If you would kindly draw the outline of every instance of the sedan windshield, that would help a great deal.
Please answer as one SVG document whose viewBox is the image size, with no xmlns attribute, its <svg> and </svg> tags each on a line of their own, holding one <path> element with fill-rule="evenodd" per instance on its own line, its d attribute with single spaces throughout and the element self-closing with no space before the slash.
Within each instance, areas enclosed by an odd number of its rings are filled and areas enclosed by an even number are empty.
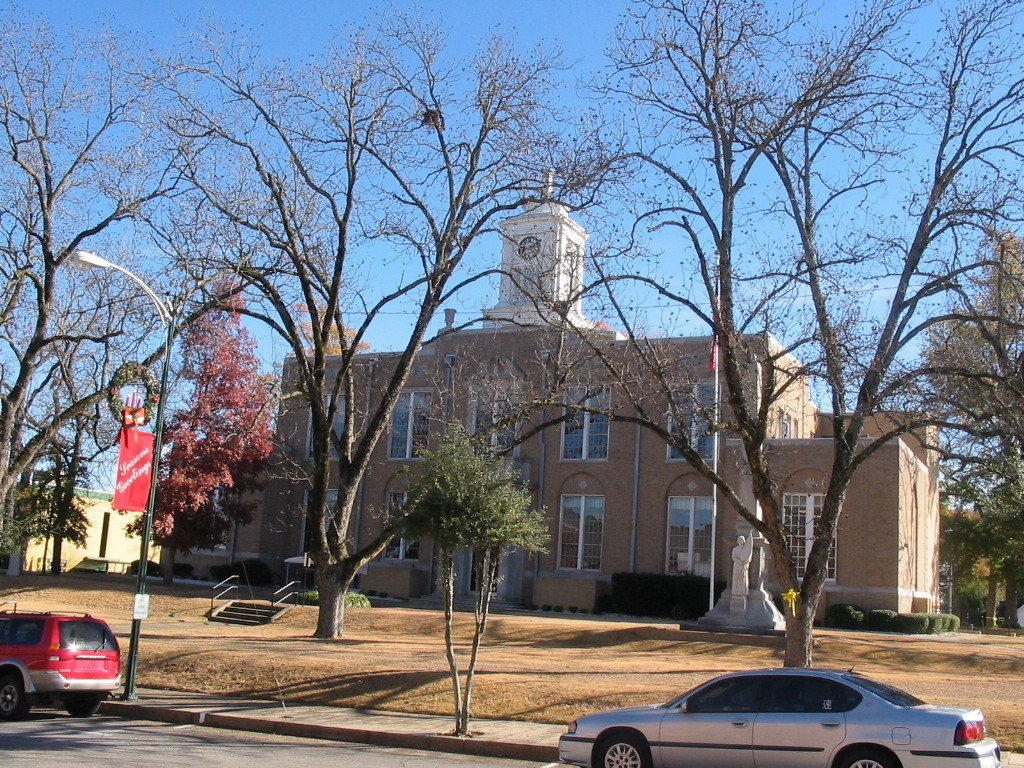
<svg viewBox="0 0 1024 768">
<path fill-rule="evenodd" d="M 922 705 L 926 703 L 909 693 L 893 686 L 856 674 L 848 674 L 843 677 L 858 686 L 878 696 L 889 703 L 897 706 L 908 707 Z"/>
</svg>

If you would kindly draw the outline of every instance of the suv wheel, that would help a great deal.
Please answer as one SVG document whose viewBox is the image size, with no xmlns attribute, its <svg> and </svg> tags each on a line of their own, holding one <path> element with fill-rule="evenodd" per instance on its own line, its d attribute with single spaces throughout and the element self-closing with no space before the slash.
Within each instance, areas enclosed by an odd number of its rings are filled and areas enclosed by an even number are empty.
<svg viewBox="0 0 1024 768">
<path fill-rule="evenodd" d="M 18 719 L 23 718 L 30 712 L 31 706 L 26 697 L 22 681 L 19 675 L 9 674 L 0 677 L 0 719 Z"/>
<path fill-rule="evenodd" d="M 70 716 L 78 718 L 90 717 L 98 711 L 102 703 L 106 699 L 106 695 L 90 694 L 81 694 L 66 698 L 64 702 L 64 707 Z"/>
</svg>

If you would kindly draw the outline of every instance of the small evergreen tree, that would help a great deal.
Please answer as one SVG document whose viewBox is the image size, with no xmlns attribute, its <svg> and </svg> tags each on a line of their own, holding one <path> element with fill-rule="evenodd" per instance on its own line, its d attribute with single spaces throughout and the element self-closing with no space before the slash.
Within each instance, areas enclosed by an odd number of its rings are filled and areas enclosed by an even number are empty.
<svg viewBox="0 0 1024 768">
<path fill-rule="evenodd" d="M 521 547 L 531 552 L 541 551 L 546 536 L 542 514 L 532 508 L 531 493 L 520 481 L 510 462 L 494 455 L 486 446 L 473 440 L 459 424 L 452 424 L 437 449 L 426 454 L 404 510 L 401 529 L 410 536 L 432 538 L 440 551 L 440 570 L 444 592 L 446 653 L 452 681 L 455 704 L 455 735 L 467 735 L 471 707 L 473 679 L 482 638 L 486 628 L 492 595 L 498 585 L 498 573 L 503 553 L 510 547 Z M 453 621 L 455 586 L 455 552 L 461 548 L 472 548 L 476 590 L 474 630 L 469 657 L 463 679 L 453 644 Z"/>
</svg>

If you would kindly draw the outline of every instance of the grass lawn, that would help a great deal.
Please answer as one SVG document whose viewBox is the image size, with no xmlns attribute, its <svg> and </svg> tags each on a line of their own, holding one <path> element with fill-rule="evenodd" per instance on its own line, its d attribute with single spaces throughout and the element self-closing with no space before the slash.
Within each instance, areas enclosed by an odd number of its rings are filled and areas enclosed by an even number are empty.
<svg viewBox="0 0 1024 768">
<path fill-rule="evenodd" d="M 142 686 L 273 698 L 387 710 L 450 714 L 451 696 L 443 650 L 441 612 L 403 608 L 348 609 L 345 639 L 334 641 L 312 640 L 316 608 L 296 608 L 276 624 L 252 628 L 206 622 L 210 594 L 205 589 L 185 586 L 166 587 L 153 582 L 151 619 L 144 623 L 139 682 Z M 727 671 L 781 665 L 781 650 L 681 640 L 673 624 L 517 613 L 492 617 L 474 688 L 474 716 L 560 723 L 594 710 L 667 700 L 696 684 Z M 1024 752 L 1024 637 L 957 635 L 938 638 L 818 630 L 815 665 L 858 670 L 904 688 L 931 703 L 981 707 L 991 731 L 1007 750 Z M 109 621 L 120 636 L 127 636 L 135 581 L 122 577 L 66 576 L 0 577 L 0 601 L 16 599 L 21 609 L 86 611 Z M 465 617 L 458 617 L 463 639 L 472 623 Z"/>
</svg>

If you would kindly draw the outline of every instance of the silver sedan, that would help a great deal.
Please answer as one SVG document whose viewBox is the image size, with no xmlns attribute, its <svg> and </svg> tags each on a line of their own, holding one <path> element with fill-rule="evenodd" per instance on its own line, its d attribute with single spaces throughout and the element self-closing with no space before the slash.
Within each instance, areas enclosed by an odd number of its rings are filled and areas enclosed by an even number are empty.
<svg viewBox="0 0 1024 768">
<path fill-rule="evenodd" d="M 585 716 L 574 722 L 559 741 L 560 761 L 588 768 L 947 768 L 997 768 L 1001 765 L 999 745 L 986 735 L 982 713 L 975 709 L 927 705 L 906 692 L 853 672 L 801 669 L 771 669 L 725 675 L 708 682 L 666 704 L 616 710 Z"/>
</svg>

